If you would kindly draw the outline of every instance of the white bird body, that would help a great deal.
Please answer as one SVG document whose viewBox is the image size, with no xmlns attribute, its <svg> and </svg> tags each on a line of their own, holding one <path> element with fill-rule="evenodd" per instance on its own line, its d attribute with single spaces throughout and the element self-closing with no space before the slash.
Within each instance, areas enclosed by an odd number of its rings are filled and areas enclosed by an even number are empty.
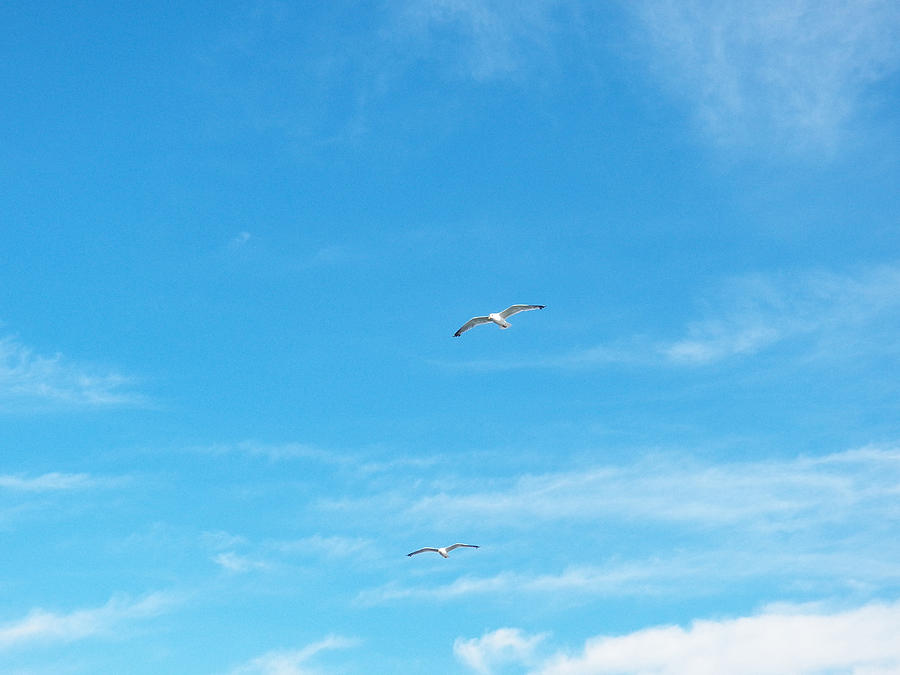
<svg viewBox="0 0 900 675">
<path fill-rule="evenodd" d="M 510 324 L 506 319 L 515 314 L 520 312 L 538 309 L 543 309 L 546 305 L 535 305 L 515 304 L 500 312 L 492 313 L 485 316 L 478 316 L 471 319 L 456 331 L 453 337 L 458 337 L 463 333 L 478 325 L 486 323 L 494 323 L 502 329 L 510 328 Z"/>
<path fill-rule="evenodd" d="M 449 558 L 449 552 L 457 548 L 463 547 L 476 548 L 480 546 L 460 543 L 456 543 L 446 547 L 425 547 L 412 552 L 408 554 L 408 557 L 425 552 L 435 552 L 439 554 L 444 558 Z"/>
<path fill-rule="evenodd" d="M 497 325 L 502 329 L 509 328 L 511 324 L 504 319 L 501 315 L 501 313 L 492 313 L 488 315 L 488 319 Z"/>
</svg>

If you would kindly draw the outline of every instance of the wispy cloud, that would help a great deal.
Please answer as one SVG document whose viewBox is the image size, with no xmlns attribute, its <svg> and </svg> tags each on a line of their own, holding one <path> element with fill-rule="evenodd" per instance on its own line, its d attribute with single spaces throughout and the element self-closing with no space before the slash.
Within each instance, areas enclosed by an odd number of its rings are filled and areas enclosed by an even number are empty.
<svg viewBox="0 0 900 675">
<path fill-rule="evenodd" d="M 359 644 L 359 640 L 335 635 L 331 635 L 319 641 L 298 649 L 288 650 L 275 650 L 264 653 L 229 671 L 229 675 L 303 675 L 314 671 L 307 667 L 307 662 L 323 651 L 352 648 Z M 320 672 L 317 668 L 315 672 Z"/>
<path fill-rule="evenodd" d="M 616 517 L 664 522 L 701 523 L 724 526 L 740 523 L 765 529 L 774 528 L 785 530 L 807 527 L 811 520 L 834 520 L 849 512 L 880 512 L 884 515 L 894 514 L 900 476 L 900 453 L 896 449 L 871 447 L 818 457 L 799 457 L 791 459 L 708 463 L 683 455 L 650 455 L 626 465 L 595 465 L 564 472 L 520 476 L 508 480 L 494 479 L 492 487 L 474 492 L 464 490 L 462 484 L 414 500 L 406 510 L 409 517 L 441 520 L 476 517 L 510 525 L 538 520 L 578 520 Z"/>
<path fill-rule="evenodd" d="M 71 474 L 52 472 L 29 478 L 20 475 L 0 474 L 0 489 L 4 489 L 22 492 L 44 492 L 78 490 L 100 487 L 111 487 L 122 484 L 126 479 L 121 477 L 98 477 L 83 473 Z"/>
<path fill-rule="evenodd" d="M 338 142 L 353 142 L 379 124 L 387 100 L 423 65 L 445 82 L 548 82 L 547 71 L 563 63 L 577 44 L 578 62 L 588 68 L 609 60 L 599 38 L 587 38 L 600 24 L 619 19 L 619 7 L 598 11 L 596 3 L 549 0 L 403 0 L 361 14 L 377 29 L 361 31 L 323 21 L 316 38 L 290 28 L 298 21 L 293 9 L 274 2 L 238 18 L 204 58 L 213 71 L 205 80 L 235 117 L 248 116 L 247 126 L 255 130 L 279 129 L 295 147 L 312 145 L 297 140 L 317 137 L 316 148 Z M 722 144 L 813 149 L 837 146 L 873 86 L 900 68 L 900 50 L 894 37 L 900 25 L 900 12 L 892 0 L 857 2 L 808 0 L 710 3 L 699 0 L 644 0 L 618 3 L 635 17 L 634 50 L 648 50 L 648 61 L 664 83 L 691 104 L 703 128 Z M 276 91 L 262 84 L 267 78 L 257 76 L 251 84 L 231 62 L 248 63 L 256 65 L 250 72 L 265 73 L 282 84 Z"/>
<path fill-rule="evenodd" d="M 99 368 L 81 365 L 68 361 L 58 354 L 50 357 L 39 355 L 12 336 L 0 338 L 0 411 L 28 411 L 59 407 L 87 407 L 92 408 L 122 406 L 147 405 L 146 397 L 129 390 L 134 383 L 130 378 L 111 372 L 105 372 Z"/>
<path fill-rule="evenodd" d="M 370 476 L 387 473 L 401 469 L 431 467 L 447 461 L 444 457 L 433 455 L 402 457 L 387 456 L 382 448 L 374 448 L 368 451 L 323 448 L 314 444 L 293 441 L 283 442 L 265 442 L 249 439 L 241 441 L 193 446 L 186 447 L 184 451 L 205 455 L 241 455 L 273 462 L 312 462 Z"/>
<path fill-rule="evenodd" d="M 233 551 L 227 551 L 216 554 L 212 561 L 227 571 L 233 573 L 243 573 L 256 570 L 264 570 L 270 567 L 270 564 L 266 561 L 239 554 Z"/>
<path fill-rule="evenodd" d="M 900 603 L 871 603 L 854 609 L 828 612 L 816 606 L 792 605 L 773 606 L 756 615 L 720 620 L 697 620 L 687 627 L 663 626 L 645 629 L 621 636 L 597 636 L 586 641 L 580 653 L 573 655 L 560 652 L 544 659 L 541 664 L 531 668 L 531 653 L 524 652 L 518 662 L 522 672 L 544 675 L 630 674 L 657 675 L 697 675 L 727 673 L 736 675 L 848 673 L 874 675 L 900 672 Z M 488 662 L 493 653 L 493 634 L 489 633 L 478 640 L 464 642 L 470 649 L 460 658 L 464 664 Z M 528 643 L 527 634 L 519 633 L 517 638 Z"/>
<path fill-rule="evenodd" d="M 407 586 L 393 582 L 377 588 L 362 590 L 356 600 L 362 605 L 374 605 L 392 601 L 409 600 L 448 601 L 469 596 L 505 596 L 511 593 L 566 595 L 633 595 L 659 592 L 660 585 L 686 576 L 688 567 L 673 560 L 652 562 L 635 562 L 622 565 L 596 566 L 574 566 L 557 573 L 502 572 L 491 576 L 464 576 L 446 584 L 432 584 L 425 586 Z M 697 572 L 696 567 L 691 567 L 691 572 Z"/>
<path fill-rule="evenodd" d="M 619 562 L 614 560 L 602 565 L 572 565 L 558 571 L 542 572 L 505 571 L 489 576 L 465 575 L 448 583 L 408 584 L 393 582 L 361 591 L 355 599 L 363 607 L 403 601 L 451 602 L 470 597 L 502 599 L 514 594 L 534 596 L 565 605 L 576 605 L 594 598 L 653 597 L 694 597 L 733 589 L 737 585 L 765 578 L 767 583 L 795 592 L 800 588 L 806 591 L 862 593 L 885 587 L 895 587 L 900 581 L 900 570 L 888 562 L 900 552 L 900 548 L 889 541 L 882 550 L 863 550 L 871 546 L 869 542 L 842 542 L 835 545 L 833 551 L 817 552 L 822 546 L 795 545 L 789 548 L 779 541 L 743 537 L 738 546 L 747 546 L 752 539 L 754 548 L 752 554 L 741 548 L 700 546 L 692 553 L 664 549 L 662 543 L 652 557 Z M 584 545 L 587 550 L 595 550 L 586 540 Z"/>
<path fill-rule="evenodd" d="M 895 38 L 900 26 L 900 7 L 891 0 L 859 2 L 800 0 L 745 3 L 738 0 L 712 3 L 697 0 L 646 0 L 632 5 L 649 35 L 658 72 L 694 106 L 701 124 L 717 141 L 729 145 L 769 143 L 768 148 L 786 145 L 805 150 L 836 147 L 871 85 L 900 68 L 900 46 Z"/>
<path fill-rule="evenodd" d="M 255 572 L 277 571 L 297 565 L 299 559 L 318 560 L 357 557 L 373 546 L 373 542 L 366 538 L 335 535 L 324 536 L 317 534 L 288 540 L 267 540 L 256 542 L 249 540 L 245 537 L 219 531 L 203 533 L 200 538 L 202 545 L 211 550 L 211 560 L 229 573 L 236 574 Z"/>
<path fill-rule="evenodd" d="M 674 363 L 703 364 L 738 355 L 751 354 L 781 341 L 806 338 L 810 341 L 809 353 L 816 356 L 843 355 L 851 345 L 854 353 L 896 352 L 893 340 L 872 338 L 888 338 L 900 319 L 900 268 L 892 265 L 881 265 L 850 274 L 815 272 L 797 276 L 767 277 L 760 276 L 738 279 L 727 286 L 716 303 L 722 313 L 719 317 L 706 319 L 691 324 L 685 337 L 659 348 L 666 358 Z M 878 324 L 885 321 L 889 326 Z"/>
<path fill-rule="evenodd" d="M 678 363 L 700 364 L 714 362 L 733 356 L 752 354 L 774 343 L 784 336 L 775 327 L 763 325 L 745 325 L 716 321 L 711 321 L 692 325 L 690 338 L 683 339 L 661 348 L 668 360 Z"/>
<path fill-rule="evenodd" d="M 893 337 L 900 326 L 900 267 L 888 263 L 841 274 L 827 271 L 746 276 L 725 282 L 717 294 L 700 299 L 706 317 L 687 322 L 683 336 L 673 339 L 643 336 L 622 337 L 611 343 L 557 354 L 528 356 L 516 359 L 467 361 L 450 363 L 432 362 L 445 367 L 498 371 L 518 369 L 548 368 L 576 370 L 620 365 L 638 367 L 681 366 L 705 366 L 738 357 L 747 357 L 781 345 L 798 345 L 805 360 L 814 360 L 882 355 L 896 357 L 900 349 Z"/>
<path fill-rule="evenodd" d="M 716 588 L 763 579 L 774 587 L 867 592 L 900 584 L 900 569 L 886 562 L 900 554 L 895 522 L 899 514 L 900 452 L 895 448 L 868 447 L 821 456 L 760 460 L 713 461 L 677 453 L 647 455 L 626 464 L 594 464 L 563 471 L 483 480 L 475 491 L 467 478 L 445 478 L 413 487 L 405 501 L 390 494 L 340 506 L 384 514 L 408 527 L 448 528 L 472 522 L 494 546 L 483 546 L 479 557 L 500 560 L 526 549 L 529 567 L 483 575 L 473 574 L 423 585 L 410 578 L 363 590 L 356 599 L 363 605 L 418 599 L 449 601 L 466 596 L 504 596 L 512 592 L 550 595 L 568 603 L 588 597 L 678 593 L 683 589 Z M 571 546 L 574 535 L 580 542 L 573 555 L 561 561 L 553 551 Z M 609 538 L 615 531 L 644 536 L 624 544 Z"/>
<path fill-rule="evenodd" d="M 101 607 L 76 610 L 65 615 L 36 608 L 22 619 L 0 626 L 0 649 L 8 649 L 32 644 L 55 643 L 67 643 L 93 637 L 104 637 L 113 635 L 130 622 L 163 614 L 180 601 L 172 593 L 156 592 L 134 601 L 121 597 L 114 597 Z"/>
<path fill-rule="evenodd" d="M 85 505 L 84 496 L 87 492 L 120 488 L 129 484 L 133 478 L 127 475 L 111 476 L 98 476 L 85 473 L 72 473 L 51 472 L 37 475 L 15 474 L 0 474 L 0 526 L 5 527 L 29 514 L 52 514 L 55 518 L 66 511 L 59 511 L 59 500 L 64 494 L 70 499 L 67 503 L 72 504 L 73 499 L 80 507 Z"/>
</svg>

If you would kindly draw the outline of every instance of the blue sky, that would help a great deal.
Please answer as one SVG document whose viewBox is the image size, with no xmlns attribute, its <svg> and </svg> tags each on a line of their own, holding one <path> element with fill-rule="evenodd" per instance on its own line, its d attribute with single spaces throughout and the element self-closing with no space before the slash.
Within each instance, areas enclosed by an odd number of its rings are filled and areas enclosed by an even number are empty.
<svg viewBox="0 0 900 675">
<path fill-rule="evenodd" d="M 610 2 L 402 1 L 359 3 L 220 2 L 173 6 L 158 3 L 2 4 L 0 52 L 0 199 L 4 257 L 0 311 L 0 665 L 6 674 L 178 673 L 212 675 L 403 672 L 508 673 L 887 673 L 900 671 L 900 346 L 900 114 L 900 8 L 894 2 Z M 466 319 L 515 303 L 546 303 L 547 309 L 515 316 L 510 331 L 488 326 L 451 338 Z M 481 545 L 443 558 L 404 555 L 415 548 L 459 541 Z"/>
</svg>

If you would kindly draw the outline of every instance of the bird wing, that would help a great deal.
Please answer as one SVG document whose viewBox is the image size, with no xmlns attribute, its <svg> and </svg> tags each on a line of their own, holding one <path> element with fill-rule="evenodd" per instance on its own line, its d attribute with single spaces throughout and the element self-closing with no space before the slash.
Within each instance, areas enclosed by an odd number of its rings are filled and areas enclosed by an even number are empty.
<svg viewBox="0 0 900 675">
<path fill-rule="evenodd" d="M 480 547 L 476 545 L 472 545 L 461 543 L 456 543 L 452 545 L 445 548 L 446 551 L 451 551 L 457 548 L 464 547 L 478 548 Z"/>
<path fill-rule="evenodd" d="M 546 305 L 533 305 L 517 304 L 509 307 L 501 312 L 500 313 L 501 318 L 505 319 L 513 315 L 523 311 L 528 311 L 538 309 L 543 309 Z"/>
<path fill-rule="evenodd" d="M 486 316 L 477 316 L 479 317 L 474 317 L 467 322 L 454 333 L 454 337 L 458 337 L 464 332 L 472 328 L 477 325 L 490 322 L 490 319 Z"/>
<path fill-rule="evenodd" d="M 438 552 L 438 549 L 436 548 L 429 547 L 425 547 L 407 554 L 408 556 L 412 556 L 423 552 Z"/>
</svg>

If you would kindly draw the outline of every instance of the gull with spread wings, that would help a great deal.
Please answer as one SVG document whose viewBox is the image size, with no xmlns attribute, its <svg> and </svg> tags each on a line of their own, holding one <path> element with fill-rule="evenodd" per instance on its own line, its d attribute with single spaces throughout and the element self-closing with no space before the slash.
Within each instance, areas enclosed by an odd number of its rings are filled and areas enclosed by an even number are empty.
<svg viewBox="0 0 900 675">
<path fill-rule="evenodd" d="M 412 552 L 406 555 L 411 556 L 425 552 L 434 552 L 439 553 L 442 557 L 447 558 L 449 557 L 448 553 L 453 550 L 461 547 L 478 548 L 480 546 L 460 543 L 456 543 L 446 547 L 437 548 L 431 547 L 426 547 Z"/>
<path fill-rule="evenodd" d="M 500 312 L 496 313 L 492 313 L 486 316 L 480 316 L 474 317 L 467 322 L 454 333 L 454 337 L 458 337 L 463 333 L 472 328 L 478 325 L 491 322 L 497 324 L 502 330 L 507 328 L 511 325 L 506 319 L 515 314 L 520 312 L 538 309 L 543 309 L 546 305 L 537 305 L 515 304 Z"/>
</svg>

